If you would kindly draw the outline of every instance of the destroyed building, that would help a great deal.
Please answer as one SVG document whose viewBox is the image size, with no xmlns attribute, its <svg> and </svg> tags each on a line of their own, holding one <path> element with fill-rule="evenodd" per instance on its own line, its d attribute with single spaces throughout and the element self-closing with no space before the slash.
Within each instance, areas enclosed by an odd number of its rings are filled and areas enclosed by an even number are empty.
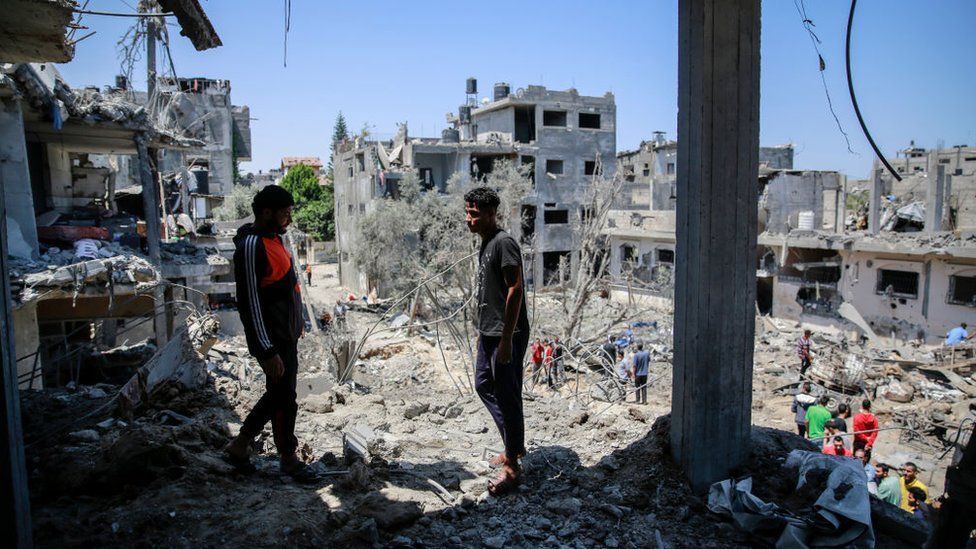
<svg viewBox="0 0 976 549">
<path fill-rule="evenodd" d="M 617 170 L 623 181 L 621 190 L 614 205 L 615 209 L 624 210 L 675 210 L 677 166 L 677 141 L 666 139 L 665 132 L 657 131 L 651 141 L 642 141 L 638 149 L 630 151 L 622 151 L 617 154 Z M 776 146 L 760 147 L 759 155 L 760 171 L 769 170 L 789 170 L 793 168 L 794 147 L 790 144 Z"/>
<path fill-rule="evenodd" d="M 807 323 L 851 328 L 858 324 L 868 336 L 939 342 L 948 330 L 976 314 L 976 249 L 974 205 L 976 194 L 976 149 L 961 147 L 931 151 L 913 147 L 900 152 L 894 164 L 905 176 L 899 181 L 877 168 L 875 179 L 858 183 L 837 172 L 776 168 L 792 164 L 788 147 L 763 147 L 760 152 L 759 253 L 757 260 L 757 307 L 761 313 Z M 675 229 L 673 209 L 614 210 L 608 228 L 609 270 L 617 288 L 669 298 L 674 258 Z M 657 166 L 668 156 L 657 156 L 664 147 L 651 147 L 647 157 L 653 190 Z M 626 180 L 632 171 L 629 163 L 620 168 Z M 629 154 L 622 157 L 626 163 L 639 156 Z"/>
<path fill-rule="evenodd" d="M 469 78 L 466 89 L 468 100 L 447 118 L 450 125 L 439 138 L 411 138 L 404 123 L 391 141 L 348 140 L 338 145 L 334 158 L 336 230 L 343 286 L 364 293 L 371 285 L 353 262 L 351 252 L 357 245 L 357 220 L 375 207 L 378 200 L 397 195 L 397 184 L 408 170 L 416 174 L 426 190 L 444 193 L 451 175 L 460 174 L 462 187 L 472 185 L 491 172 L 496 160 L 505 159 L 527 168 L 533 187 L 521 206 L 522 225 L 515 236 L 523 241 L 527 278 L 544 285 L 558 281 L 560 261 L 575 263 L 576 236 L 573 227 L 580 222 L 580 200 L 594 176 L 612 176 L 615 170 L 616 132 L 616 108 L 613 95 L 584 96 L 574 89 L 559 91 L 533 85 L 512 91 L 506 82 L 494 85 L 492 100 L 477 101 L 477 81 Z"/>
<path fill-rule="evenodd" d="M 761 311 L 814 324 L 840 325 L 847 321 L 863 326 L 868 335 L 937 342 L 952 328 L 976 314 L 976 217 L 973 206 L 976 195 L 976 156 L 964 147 L 929 151 L 914 147 L 901 152 L 893 164 L 904 177 L 899 181 L 876 168 L 868 189 L 855 188 L 841 175 L 828 172 L 775 174 L 767 183 L 761 203 L 765 204 L 766 224 L 759 237 L 760 252 L 758 305 Z"/>
<path fill-rule="evenodd" d="M 229 263 L 214 252 L 176 239 L 195 230 L 184 209 L 165 204 L 166 222 L 156 237 L 174 241 L 163 245 L 155 264 L 143 254 L 152 237 L 141 180 L 124 182 L 131 169 L 139 176 L 143 169 L 155 174 L 155 166 L 139 152 L 143 142 L 147 149 L 181 153 L 197 147 L 198 141 L 155 124 L 141 106 L 112 94 L 103 95 L 92 89 L 73 90 L 51 64 L 5 65 L 0 90 L 3 105 L 0 138 L 4 152 L 2 182 L 7 208 L 8 251 L 13 258 L 9 275 L 14 293 L 14 322 L 18 352 L 18 371 L 25 386 L 61 385 L 76 380 L 80 358 L 93 342 L 113 348 L 121 332 L 129 342 L 149 339 L 163 343 L 186 315 L 161 302 L 179 299 L 201 305 L 202 299 L 186 285 L 229 273 Z"/>
</svg>

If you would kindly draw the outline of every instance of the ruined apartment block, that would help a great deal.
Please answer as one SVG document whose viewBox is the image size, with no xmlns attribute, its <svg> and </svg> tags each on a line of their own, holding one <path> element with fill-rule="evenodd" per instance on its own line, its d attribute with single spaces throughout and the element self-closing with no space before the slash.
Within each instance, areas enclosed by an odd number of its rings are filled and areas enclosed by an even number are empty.
<svg viewBox="0 0 976 549">
<path fill-rule="evenodd" d="M 765 186 L 760 217 L 765 217 L 765 227 L 761 227 L 758 302 L 760 310 L 778 317 L 795 319 L 814 324 L 845 325 L 845 321 L 863 324 L 878 337 L 937 342 L 953 327 L 976 316 L 976 245 L 973 241 L 976 222 L 972 200 L 976 193 L 976 158 L 972 148 L 962 147 L 929 151 L 913 147 L 899 153 L 893 165 L 904 176 L 900 182 L 876 169 L 873 178 L 866 182 L 850 182 L 842 175 L 829 172 L 780 173 L 770 178 Z"/>
<path fill-rule="evenodd" d="M 674 210 L 676 195 L 675 183 L 677 175 L 677 141 L 666 139 L 666 133 L 658 130 L 651 141 L 642 141 L 638 149 L 631 151 L 622 151 L 617 154 L 617 170 L 623 179 L 622 190 L 614 207 L 620 210 Z M 793 168 L 794 147 L 790 144 L 776 146 L 760 147 L 759 156 L 760 172 L 772 170 L 789 170 Z"/>
<path fill-rule="evenodd" d="M 470 186 L 491 172 L 495 161 L 505 159 L 531 167 L 532 191 L 522 205 L 523 223 L 516 235 L 525 244 L 527 280 L 531 283 L 549 284 L 558 281 L 561 260 L 564 265 L 575 263 L 576 237 L 574 227 L 580 221 L 580 199 L 595 175 L 612 176 L 615 169 L 616 105 L 611 92 L 601 97 L 580 95 L 576 90 L 554 91 L 538 85 L 512 91 L 508 84 L 495 84 L 492 100 L 477 101 L 477 82 L 470 78 L 467 85 L 468 100 L 447 118 L 451 127 L 444 130 L 440 138 L 411 138 L 404 124 L 392 141 L 351 141 L 339 145 L 333 162 L 335 172 L 336 222 L 342 284 L 361 293 L 370 287 L 351 260 L 351 252 L 357 244 L 357 219 L 372 209 L 376 200 L 396 195 L 396 185 L 406 172 L 413 171 L 429 191 L 447 192 L 447 180 L 455 173 L 461 174 L 463 186 Z"/>
<path fill-rule="evenodd" d="M 234 106 L 231 100 L 231 84 L 228 80 L 204 78 L 160 78 L 159 83 L 160 105 L 165 107 L 171 123 L 185 134 L 197 140 L 203 144 L 185 151 L 164 155 L 161 165 L 161 171 L 174 171 L 186 165 L 192 177 L 192 197 L 196 219 L 209 219 L 213 209 L 221 204 L 222 197 L 230 193 L 234 184 L 234 161 L 250 161 L 250 109 L 246 106 Z"/>
</svg>

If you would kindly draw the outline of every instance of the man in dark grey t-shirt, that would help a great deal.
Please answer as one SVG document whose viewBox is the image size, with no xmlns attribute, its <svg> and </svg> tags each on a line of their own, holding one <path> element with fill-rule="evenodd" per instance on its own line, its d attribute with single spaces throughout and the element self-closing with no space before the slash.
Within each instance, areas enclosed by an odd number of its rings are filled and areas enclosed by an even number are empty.
<svg viewBox="0 0 976 549">
<path fill-rule="evenodd" d="M 520 474 L 519 458 L 524 455 L 524 418 L 522 401 L 523 361 L 529 338 L 529 326 L 524 297 L 521 253 L 517 241 L 498 227 L 496 215 L 500 201 L 496 191 L 486 187 L 479 187 L 465 194 L 466 223 L 470 231 L 479 235 L 482 241 L 479 258 L 477 298 L 478 302 L 477 329 L 479 336 L 476 366 L 476 389 L 496 424 L 505 445 L 505 452 L 492 461 L 502 467 L 501 474 L 489 482 L 488 491 L 494 495 L 500 495 L 517 487 Z"/>
</svg>

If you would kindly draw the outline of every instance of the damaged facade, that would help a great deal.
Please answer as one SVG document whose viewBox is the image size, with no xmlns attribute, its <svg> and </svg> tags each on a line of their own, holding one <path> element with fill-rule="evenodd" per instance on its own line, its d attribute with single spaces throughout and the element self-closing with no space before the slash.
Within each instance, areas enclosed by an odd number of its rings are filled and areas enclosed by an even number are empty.
<svg viewBox="0 0 976 549">
<path fill-rule="evenodd" d="M 642 141 L 638 149 L 631 151 L 621 151 L 616 156 L 617 171 L 623 180 L 622 188 L 615 204 L 615 209 L 626 210 L 675 210 L 677 166 L 677 141 L 666 139 L 665 132 L 657 131 L 651 141 Z M 790 144 L 776 146 L 760 147 L 759 154 L 760 171 L 777 170 L 791 170 L 793 166 L 794 147 Z"/>
<path fill-rule="evenodd" d="M 495 84 L 493 100 L 477 104 L 477 82 L 469 78 L 467 91 L 469 100 L 448 117 L 449 126 L 439 138 L 410 138 L 406 124 L 400 126 L 393 141 L 347 141 L 338 145 L 333 162 L 335 174 L 335 216 L 342 285 L 359 292 L 367 292 L 371 285 L 353 262 L 351 252 L 358 244 L 358 219 L 373 209 L 379 199 L 397 196 L 397 182 L 409 171 L 415 172 L 425 190 L 447 193 L 449 178 L 458 173 L 462 190 L 492 172 L 495 160 L 508 160 L 518 166 L 526 166 L 531 180 L 531 189 L 521 206 L 522 225 L 515 236 L 523 241 L 527 279 L 543 285 L 557 281 L 561 259 L 576 264 L 577 237 L 572 227 L 580 221 L 580 200 L 594 175 L 612 176 L 615 168 L 616 107 L 613 95 L 583 96 L 574 89 L 558 91 L 532 85 L 512 91 L 508 83 Z"/>
<path fill-rule="evenodd" d="M 928 151 L 915 147 L 900 152 L 894 165 L 904 178 L 899 182 L 876 167 L 874 180 L 855 181 L 833 171 L 792 170 L 792 147 L 763 147 L 760 152 L 759 249 L 757 260 L 757 305 L 760 313 L 807 323 L 851 328 L 860 324 L 868 336 L 939 342 L 950 329 L 976 314 L 976 148 L 965 147 Z M 651 192 L 631 196 L 651 196 L 652 208 L 614 211 L 607 229 L 611 274 L 616 288 L 670 297 L 675 242 L 673 196 L 664 201 L 668 170 L 674 170 L 667 157 L 667 142 L 618 156 L 625 181 L 642 177 L 645 158 L 648 172 L 640 186 L 650 185 Z M 623 206 L 640 206 L 639 198 Z"/>
<path fill-rule="evenodd" d="M 112 90 L 104 94 L 92 89 L 74 90 L 65 83 L 52 64 L 5 65 L 0 88 L 0 151 L 0 177 L 7 206 L 7 235 L 18 354 L 17 361 L 21 385 L 36 388 L 79 381 L 84 360 L 92 360 L 94 348 L 108 349 L 123 341 L 165 341 L 187 314 L 171 304 L 179 300 L 201 307 L 207 305 L 200 293 L 187 288 L 194 283 L 207 283 L 230 272 L 230 263 L 212 248 L 199 247 L 185 240 L 196 231 L 188 212 L 192 212 L 185 165 L 160 173 L 160 166 L 200 147 L 201 141 L 153 122 L 144 108 Z M 145 181 L 162 183 L 162 193 L 147 199 Z M 146 206 L 155 207 L 163 222 L 154 225 Z M 165 241 L 154 252 L 152 241 Z"/>
</svg>

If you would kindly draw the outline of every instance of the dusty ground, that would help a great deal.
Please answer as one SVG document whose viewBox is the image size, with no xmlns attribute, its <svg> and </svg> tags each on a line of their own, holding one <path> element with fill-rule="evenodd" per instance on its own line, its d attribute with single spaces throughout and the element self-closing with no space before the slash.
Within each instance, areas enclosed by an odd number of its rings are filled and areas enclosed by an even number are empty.
<svg viewBox="0 0 976 549">
<path fill-rule="evenodd" d="M 469 383 L 464 354 L 449 342 L 442 356 L 430 334 L 408 336 L 401 331 L 387 331 L 368 341 L 351 383 L 335 387 L 324 336 L 311 334 L 299 344 L 305 367 L 299 389 L 302 399 L 297 430 L 303 455 L 323 476 L 312 486 L 299 485 L 278 473 L 269 429 L 256 444 L 258 473 L 239 476 L 220 460 L 220 450 L 262 390 L 263 375 L 235 338 L 222 340 L 208 358 L 208 386 L 196 392 L 169 391 L 128 420 L 95 426 L 111 416 L 113 386 L 29 395 L 23 402 L 37 546 L 125 545 L 200 546 L 250 545 L 467 547 L 536 546 L 549 547 L 746 546 L 757 542 L 708 512 L 702 499 L 691 494 L 668 456 L 666 435 L 670 402 L 670 365 L 662 360 L 652 365 L 649 406 L 595 401 L 593 384 L 600 376 L 572 373 L 557 392 L 541 387 L 526 391 L 527 446 L 525 482 L 518 493 L 497 501 L 484 492 L 490 471 L 486 459 L 500 449 L 499 437 Z M 810 447 L 809 443 L 788 433 L 793 430 L 790 397 L 773 391 L 795 380 L 791 339 L 772 333 L 757 344 L 753 423 L 782 430 L 755 429 L 752 458 L 743 475 L 756 475 L 756 494 L 775 500 L 788 497 L 795 479 L 780 465 L 789 449 Z M 382 437 L 368 465 L 343 462 L 342 429 L 367 425 Z M 904 446 L 893 433 L 882 435 L 875 455 L 897 462 L 904 455 L 920 463 L 925 481 L 939 468 L 933 451 Z M 341 294 L 333 267 L 318 265 L 307 296 L 317 305 L 331 304 Z M 376 321 L 373 314 L 352 312 L 350 321 L 359 332 Z M 660 321 L 653 337 L 670 324 L 666 314 L 643 311 L 641 317 Z M 883 422 L 893 406 L 879 400 L 877 410 Z M 937 494 L 941 474 L 931 485 Z"/>
</svg>

